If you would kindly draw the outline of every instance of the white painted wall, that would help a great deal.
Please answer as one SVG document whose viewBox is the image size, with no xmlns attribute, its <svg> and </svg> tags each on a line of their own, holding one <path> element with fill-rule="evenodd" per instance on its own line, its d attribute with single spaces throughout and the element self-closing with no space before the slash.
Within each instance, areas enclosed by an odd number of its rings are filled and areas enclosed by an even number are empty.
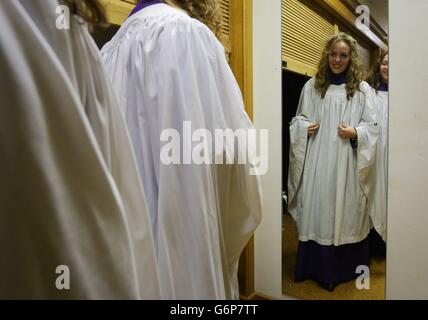
<svg viewBox="0 0 428 320">
<path fill-rule="evenodd" d="M 405 1 L 401 0 L 390 0 L 390 109 L 389 178 L 387 260 L 387 280 L 386 285 L 387 299 L 428 299 L 428 111 L 428 68 L 427 64 L 428 54 L 428 22 L 427 18 L 428 10 L 428 0 Z"/>
<path fill-rule="evenodd" d="M 253 54 L 254 98 L 254 123 L 258 129 L 269 129 L 269 169 L 266 175 L 261 176 L 263 192 L 263 219 L 255 235 L 255 288 L 256 292 L 282 300 L 282 290 L 281 257 L 282 253 L 281 242 L 281 229 L 282 225 L 281 200 L 282 179 L 281 164 L 282 159 L 281 148 L 281 107 L 282 103 L 281 90 L 281 0 L 253 0 Z"/>
</svg>

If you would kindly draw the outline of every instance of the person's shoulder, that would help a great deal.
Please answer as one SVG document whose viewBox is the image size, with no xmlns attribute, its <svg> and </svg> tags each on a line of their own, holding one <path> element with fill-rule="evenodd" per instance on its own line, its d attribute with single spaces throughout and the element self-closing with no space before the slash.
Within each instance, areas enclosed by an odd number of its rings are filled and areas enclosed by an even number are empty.
<svg viewBox="0 0 428 320">
<path fill-rule="evenodd" d="M 121 27 L 121 29 L 129 30 L 134 28 L 152 30 L 164 30 L 172 26 L 183 26 L 187 24 L 191 25 L 193 23 L 192 19 L 185 11 L 178 8 L 173 7 L 164 3 L 160 3 L 145 8 L 142 10 L 129 17 Z"/>
<path fill-rule="evenodd" d="M 371 93 L 374 89 L 368 84 L 369 83 L 365 81 L 361 81 L 359 87 L 360 91 L 366 94 L 369 93 Z"/>
<path fill-rule="evenodd" d="M 315 81 L 316 81 L 315 77 L 312 77 L 306 81 L 305 85 L 315 86 L 313 85 L 315 85 Z"/>
<path fill-rule="evenodd" d="M 306 91 L 310 90 L 314 90 L 315 88 L 315 77 L 311 77 L 313 78 L 308 79 L 304 85 L 303 89 Z"/>
<path fill-rule="evenodd" d="M 213 32 L 204 24 L 198 20 L 191 17 L 183 10 L 162 3 L 150 6 L 138 12 L 126 20 L 112 40 L 104 46 L 103 51 L 113 48 L 122 43 L 127 43 L 131 42 L 134 44 L 139 43 L 144 47 L 148 46 L 152 47 L 161 42 L 166 41 L 180 43 L 180 47 L 191 43 L 195 43 L 212 48 L 218 46 L 217 39 Z"/>
<path fill-rule="evenodd" d="M 216 37 L 210 28 L 199 20 L 192 17 L 182 10 L 176 8 L 172 8 L 171 15 L 166 17 L 167 21 L 170 25 L 176 26 L 178 31 L 182 32 L 186 32 L 190 35 L 198 35 L 202 37 L 206 40 L 213 40 L 217 39 Z"/>
<path fill-rule="evenodd" d="M 208 32 L 212 31 L 204 24 L 198 20 L 192 17 L 185 11 L 181 9 L 165 4 L 158 4 L 145 9 L 146 11 L 136 18 L 142 20 L 155 20 L 158 22 L 157 26 L 162 27 L 169 26 L 173 25 L 181 27 L 187 27 L 204 32 L 210 33 Z"/>
<path fill-rule="evenodd" d="M 177 35 L 173 38 L 183 44 L 193 43 L 195 47 L 203 47 L 207 48 L 209 52 L 213 54 L 219 50 L 224 53 L 224 49 L 220 42 L 212 30 L 202 22 L 190 16 L 182 10 L 171 7 L 167 9 L 169 13 L 163 17 L 163 28 L 162 32 L 171 33 Z M 183 39 L 187 40 L 183 43 Z"/>
</svg>

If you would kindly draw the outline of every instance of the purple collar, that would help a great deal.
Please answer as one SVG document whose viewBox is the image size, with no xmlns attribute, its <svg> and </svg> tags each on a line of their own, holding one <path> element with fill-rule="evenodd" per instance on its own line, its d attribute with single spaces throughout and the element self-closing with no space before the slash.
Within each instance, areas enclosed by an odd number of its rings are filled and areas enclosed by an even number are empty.
<svg viewBox="0 0 428 320">
<path fill-rule="evenodd" d="M 388 90 L 388 84 L 387 84 L 383 82 L 381 82 L 378 89 L 379 91 L 383 91 L 387 92 Z"/>
<path fill-rule="evenodd" d="M 339 74 L 334 74 L 333 72 L 329 71 L 329 80 L 330 84 L 339 85 L 346 83 L 347 75 L 347 71 L 345 71 Z"/>
<path fill-rule="evenodd" d="M 130 16 L 131 16 L 143 9 L 149 6 L 156 4 L 163 3 L 163 1 L 161 0 L 140 0 L 139 2 L 131 13 Z"/>
</svg>

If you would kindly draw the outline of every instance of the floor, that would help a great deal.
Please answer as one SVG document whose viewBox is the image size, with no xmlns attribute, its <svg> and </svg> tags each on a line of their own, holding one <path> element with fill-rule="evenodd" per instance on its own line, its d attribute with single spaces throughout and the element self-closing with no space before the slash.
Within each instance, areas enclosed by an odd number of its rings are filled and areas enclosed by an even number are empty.
<svg viewBox="0 0 428 320">
<path fill-rule="evenodd" d="M 284 294 L 300 299 L 315 300 L 381 300 L 385 299 L 385 258 L 380 258 L 372 259 L 370 266 L 370 289 L 365 289 L 361 290 L 357 289 L 354 281 L 342 284 L 336 287 L 335 292 L 329 292 L 320 287 L 317 283 L 311 280 L 304 281 L 300 283 L 294 283 L 293 278 L 297 249 L 298 242 L 296 226 L 291 216 L 288 213 L 283 216 L 283 248 L 282 252 L 283 258 L 283 275 L 282 286 Z"/>
</svg>

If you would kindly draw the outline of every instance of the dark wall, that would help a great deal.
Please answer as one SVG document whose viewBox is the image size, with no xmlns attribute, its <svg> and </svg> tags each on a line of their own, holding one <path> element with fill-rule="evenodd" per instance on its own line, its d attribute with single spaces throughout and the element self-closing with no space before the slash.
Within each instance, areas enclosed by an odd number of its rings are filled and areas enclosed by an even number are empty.
<svg viewBox="0 0 428 320">
<path fill-rule="evenodd" d="M 282 138 L 283 144 L 282 154 L 283 164 L 282 162 L 283 170 L 283 189 L 288 195 L 287 184 L 288 175 L 289 157 L 289 124 L 292 118 L 295 116 L 300 96 L 301 91 L 304 85 L 310 78 L 310 77 L 285 70 L 282 71 L 282 106 L 283 110 L 282 115 Z"/>
</svg>

